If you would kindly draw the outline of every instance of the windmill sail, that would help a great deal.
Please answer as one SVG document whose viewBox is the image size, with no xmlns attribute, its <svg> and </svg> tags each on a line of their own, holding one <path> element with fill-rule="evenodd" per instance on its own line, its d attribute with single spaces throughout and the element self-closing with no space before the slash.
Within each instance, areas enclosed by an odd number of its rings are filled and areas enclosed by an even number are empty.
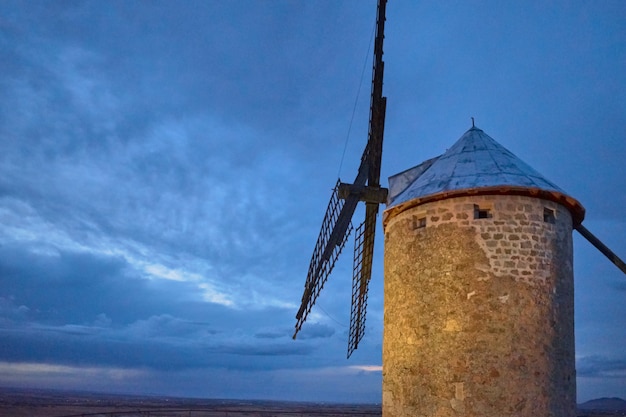
<svg viewBox="0 0 626 417">
<path fill-rule="evenodd" d="M 352 296 L 349 337 L 347 358 L 356 350 L 364 334 L 369 281 L 371 277 L 377 209 L 378 205 L 368 205 L 366 212 L 366 219 L 357 229 L 355 240 L 355 247 L 353 271 Z"/>
<path fill-rule="evenodd" d="M 336 261 L 343 248 L 352 229 L 350 221 L 354 208 L 350 210 L 338 196 L 339 181 L 334 189 L 326 212 L 309 267 L 301 306 L 296 316 L 297 320 L 295 335 L 301 328 L 333 268 Z"/>
<path fill-rule="evenodd" d="M 382 61 L 386 4 L 387 0 L 378 0 L 377 19 L 373 69 L 368 141 L 362 156 L 357 176 L 352 184 L 338 182 L 334 189 L 310 263 L 301 304 L 296 316 L 295 339 L 330 274 L 352 228 L 351 220 L 359 200 L 366 202 L 365 220 L 359 228 L 356 239 L 350 330 L 348 358 L 357 346 L 364 333 L 365 316 L 368 286 L 371 275 L 376 220 L 379 204 L 386 200 L 387 190 L 379 187 L 386 102 L 386 98 L 382 96 L 384 65 Z"/>
</svg>

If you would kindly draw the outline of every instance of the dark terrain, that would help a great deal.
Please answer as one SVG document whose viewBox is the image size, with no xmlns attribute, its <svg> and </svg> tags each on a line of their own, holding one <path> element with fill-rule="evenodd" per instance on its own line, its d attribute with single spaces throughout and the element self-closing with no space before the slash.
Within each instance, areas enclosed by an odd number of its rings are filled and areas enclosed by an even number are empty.
<svg viewBox="0 0 626 417">
<path fill-rule="evenodd" d="M 0 388 L 0 417 L 66 417 L 70 416 L 115 417 L 147 416 L 152 417 L 272 417 L 375 417 L 381 415 L 381 405 L 355 404 L 326 404 L 268 401 L 226 400 L 143 396 L 118 395 L 62 391 Z"/>
<path fill-rule="evenodd" d="M 0 417 L 66 417 L 70 416 L 115 417 L 145 416 L 152 417 L 290 417 L 381 417 L 381 406 L 373 404 L 327 404 L 269 401 L 219 400 L 149 396 L 115 395 L 64 391 L 0 388 Z M 602 398 L 579 404 L 578 417 L 597 417 L 626 416 L 626 401 L 619 398 Z"/>
<path fill-rule="evenodd" d="M 620 398 L 601 398 L 599 399 L 594 399 L 578 405 L 578 416 L 583 417 L 615 416 L 626 416 L 626 401 Z"/>
</svg>

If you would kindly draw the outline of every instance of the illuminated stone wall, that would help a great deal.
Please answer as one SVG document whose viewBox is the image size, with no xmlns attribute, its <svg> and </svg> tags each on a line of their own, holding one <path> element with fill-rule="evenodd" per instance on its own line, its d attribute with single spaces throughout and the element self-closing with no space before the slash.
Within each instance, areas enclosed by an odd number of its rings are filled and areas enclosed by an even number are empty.
<svg viewBox="0 0 626 417">
<path fill-rule="evenodd" d="M 553 202 L 529 197 L 500 195 L 451 198 L 411 208 L 388 220 L 385 229 L 385 298 L 383 356 L 383 417 L 505 416 L 554 417 L 576 416 L 572 247 L 572 219 L 567 209 Z"/>
</svg>

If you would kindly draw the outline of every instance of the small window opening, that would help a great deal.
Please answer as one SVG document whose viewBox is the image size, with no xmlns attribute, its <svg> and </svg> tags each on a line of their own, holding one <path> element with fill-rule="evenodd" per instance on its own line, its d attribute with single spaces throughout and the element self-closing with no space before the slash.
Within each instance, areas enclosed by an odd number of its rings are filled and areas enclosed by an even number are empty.
<svg viewBox="0 0 626 417">
<path fill-rule="evenodd" d="M 481 219 L 492 218 L 492 213 L 490 208 L 482 207 L 478 205 L 474 205 L 474 218 L 477 219 Z"/>
<path fill-rule="evenodd" d="M 423 217 L 413 216 L 412 221 L 412 226 L 414 230 L 426 227 L 426 217 Z"/>
<path fill-rule="evenodd" d="M 555 224 L 556 220 L 555 215 L 555 210 L 548 208 L 544 207 L 543 218 L 545 223 Z"/>
</svg>

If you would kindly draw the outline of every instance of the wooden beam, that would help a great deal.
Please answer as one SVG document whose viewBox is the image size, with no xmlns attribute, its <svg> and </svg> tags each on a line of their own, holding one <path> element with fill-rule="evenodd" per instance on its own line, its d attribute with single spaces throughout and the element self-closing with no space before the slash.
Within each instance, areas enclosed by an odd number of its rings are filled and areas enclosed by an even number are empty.
<svg viewBox="0 0 626 417">
<path fill-rule="evenodd" d="M 576 227 L 576 230 L 601 252 L 612 262 L 626 275 L 626 265 L 622 259 L 621 259 L 605 245 L 594 235 L 587 229 L 581 224 Z"/>
</svg>

